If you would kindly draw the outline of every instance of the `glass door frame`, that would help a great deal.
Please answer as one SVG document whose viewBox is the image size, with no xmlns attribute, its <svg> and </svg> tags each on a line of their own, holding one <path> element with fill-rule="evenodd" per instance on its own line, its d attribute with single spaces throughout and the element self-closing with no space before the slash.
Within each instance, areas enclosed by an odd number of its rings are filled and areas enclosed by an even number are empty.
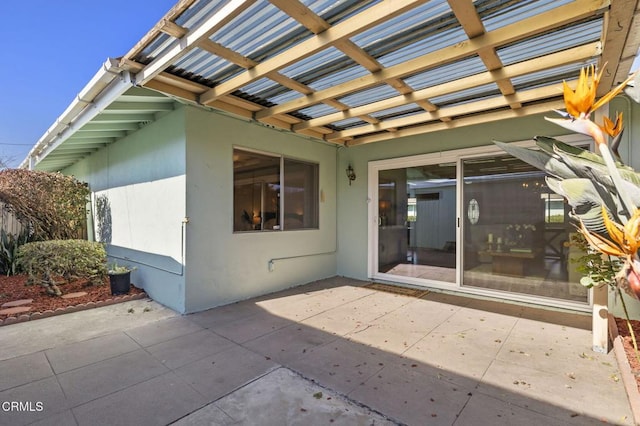
<svg viewBox="0 0 640 426">
<path fill-rule="evenodd" d="M 588 303 L 582 303 L 542 297 L 518 293 L 507 293 L 502 291 L 466 286 L 462 285 L 463 269 L 463 250 L 464 222 L 461 218 L 463 213 L 463 184 L 464 180 L 462 162 L 467 159 L 485 157 L 492 154 L 501 155 L 506 154 L 494 145 L 454 150 L 381 160 L 376 160 L 368 162 L 368 261 L 367 270 L 369 279 L 384 282 L 393 282 L 447 291 L 451 291 L 488 297 L 549 306 L 587 312 L 591 310 L 593 299 L 593 289 L 588 292 Z M 378 207 L 379 203 L 378 179 L 380 171 L 384 170 L 414 167 L 428 164 L 449 163 L 456 162 L 456 281 L 453 283 L 410 277 L 378 272 L 378 248 L 379 244 L 378 231 L 379 226 Z M 593 150 L 593 141 L 585 136 L 576 134 L 555 137 L 559 140 L 571 145 L 588 145 L 589 149 Z M 535 147 L 535 142 L 531 140 L 511 142 L 518 146 L 529 148 Z"/>
</svg>

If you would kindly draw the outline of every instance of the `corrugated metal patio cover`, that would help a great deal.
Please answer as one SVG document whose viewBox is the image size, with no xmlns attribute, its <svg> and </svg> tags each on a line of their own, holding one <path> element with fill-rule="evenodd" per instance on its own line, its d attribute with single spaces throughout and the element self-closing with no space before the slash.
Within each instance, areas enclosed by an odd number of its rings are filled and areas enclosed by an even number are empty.
<svg viewBox="0 0 640 426">
<path fill-rule="evenodd" d="M 580 68 L 591 63 L 606 67 L 600 90 L 606 90 L 626 78 L 638 49 L 637 1 L 575 0 L 431 0 L 230 0 L 224 1 L 182 0 L 133 48 L 119 60 L 118 71 L 128 72 L 133 83 L 193 104 L 221 110 L 326 141 L 350 146 L 537 113 L 563 108 L 561 83 L 574 80 Z"/>
</svg>

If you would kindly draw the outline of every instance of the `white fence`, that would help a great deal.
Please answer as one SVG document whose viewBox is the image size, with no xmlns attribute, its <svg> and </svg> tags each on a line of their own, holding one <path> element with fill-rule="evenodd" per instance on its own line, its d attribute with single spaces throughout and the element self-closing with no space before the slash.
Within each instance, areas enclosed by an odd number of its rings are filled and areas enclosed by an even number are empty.
<svg viewBox="0 0 640 426">
<path fill-rule="evenodd" d="M 7 234 L 18 235 L 23 230 L 23 226 L 9 210 L 5 203 L 0 202 L 0 230 L 4 230 Z"/>
</svg>

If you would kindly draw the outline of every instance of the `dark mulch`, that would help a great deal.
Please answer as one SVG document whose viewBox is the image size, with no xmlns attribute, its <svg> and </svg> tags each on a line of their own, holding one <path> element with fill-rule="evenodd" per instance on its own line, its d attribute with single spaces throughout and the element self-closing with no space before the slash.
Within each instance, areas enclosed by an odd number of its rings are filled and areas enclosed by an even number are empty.
<svg viewBox="0 0 640 426">
<path fill-rule="evenodd" d="M 111 294 L 108 276 L 105 278 L 104 283 L 96 286 L 92 285 L 85 280 L 77 280 L 72 282 L 59 285 L 64 295 L 77 292 L 86 292 L 86 295 L 69 299 L 48 295 L 43 287 L 39 285 L 26 285 L 27 278 L 26 275 L 17 275 L 15 276 L 0 276 L 0 306 L 4 303 L 22 299 L 34 299 L 28 306 L 32 307 L 29 313 L 40 312 L 44 312 L 48 310 L 54 311 L 58 308 L 65 308 L 90 302 L 98 302 L 115 298 Z M 133 295 L 143 293 L 143 290 L 131 286 L 130 294 Z M 9 316 L 0 314 L 0 321 Z"/>
<path fill-rule="evenodd" d="M 615 318 L 619 334 L 622 338 L 624 349 L 631 368 L 632 373 L 635 377 L 640 392 L 640 362 L 636 356 L 627 322 L 625 319 Z M 630 320 L 631 324 L 635 334 L 636 339 L 640 346 L 640 321 L 634 320 Z"/>
</svg>

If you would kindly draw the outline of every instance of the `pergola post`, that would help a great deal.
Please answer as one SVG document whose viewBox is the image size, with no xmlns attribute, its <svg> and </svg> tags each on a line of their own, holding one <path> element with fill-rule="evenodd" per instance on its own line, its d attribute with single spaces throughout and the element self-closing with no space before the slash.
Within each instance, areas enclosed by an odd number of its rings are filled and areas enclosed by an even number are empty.
<svg viewBox="0 0 640 426">
<path fill-rule="evenodd" d="M 608 284 L 600 284 L 602 285 L 592 287 L 593 312 L 592 323 L 592 347 L 593 351 L 601 353 L 608 353 L 610 349 L 608 334 Z"/>
</svg>

